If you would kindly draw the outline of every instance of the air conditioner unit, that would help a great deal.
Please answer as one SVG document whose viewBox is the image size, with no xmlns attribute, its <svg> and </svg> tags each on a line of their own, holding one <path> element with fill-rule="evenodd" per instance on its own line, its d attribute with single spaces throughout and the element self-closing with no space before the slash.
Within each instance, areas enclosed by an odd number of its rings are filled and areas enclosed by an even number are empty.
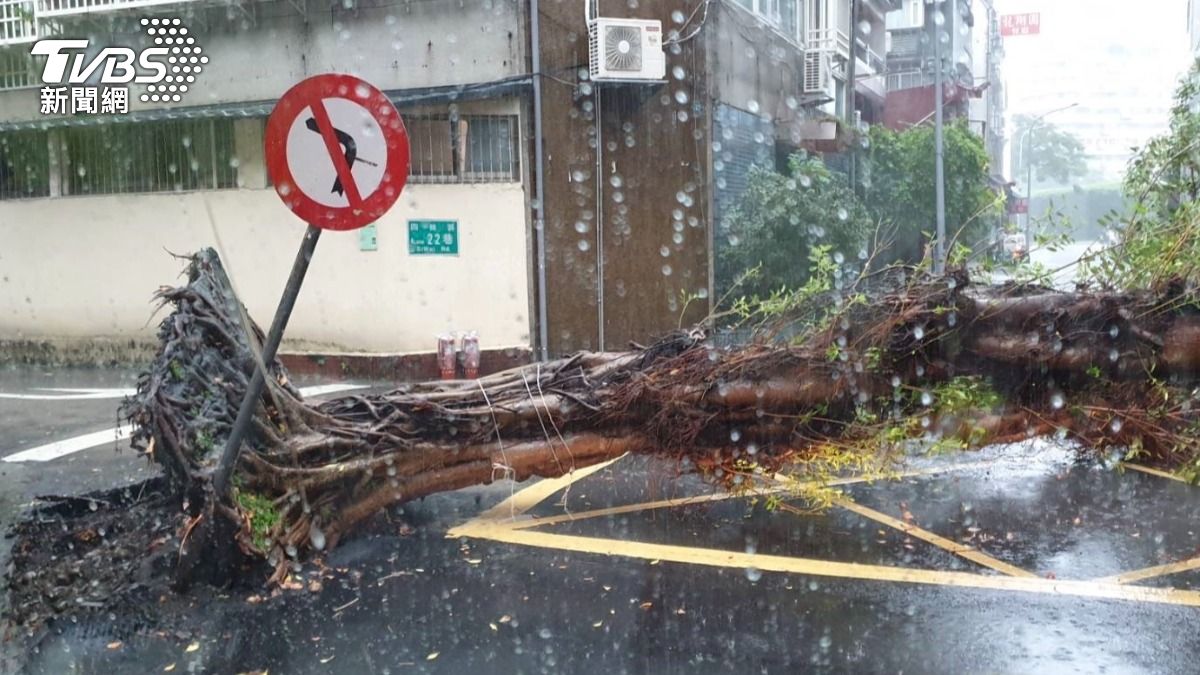
<svg viewBox="0 0 1200 675">
<path fill-rule="evenodd" d="M 807 50 L 804 55 L 804 76 L 803 89 L 804 93 L 820 93 L 828 90 L 831 71 L 829 52 L 821 50 Z"/>
<path fill-rule="evenodd" d="M 607 18 L 597 18 L 589 21 L 590 78 L 595 81 L 616 80 L 662 80 L 665 76 L 666 59 L 664 54 L 661 21 Z"/>
</svg>

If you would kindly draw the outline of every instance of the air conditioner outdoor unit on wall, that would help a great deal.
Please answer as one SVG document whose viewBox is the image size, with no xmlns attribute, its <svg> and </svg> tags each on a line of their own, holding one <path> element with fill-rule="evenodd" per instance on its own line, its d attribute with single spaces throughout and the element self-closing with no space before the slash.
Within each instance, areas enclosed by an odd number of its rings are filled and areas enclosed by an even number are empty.
<svg viewBox="0 0 1200 675">
<path fill-rule="evenodd" d="M 804 93 L 820 93 L 826 91 L 830 82 L 831 65 L 828 52 L 816 50 L 809 50 L 804 53 L 804 76 L 803 89 Z"/>
<path fill-rule="evenodd" d="M 665 54 L 663 50 L 662 28 L 661 21 L 607 18 L 597 18 L 589 21 L 590 78 L 595 81 L 614 80 L 662 80 L 665 75 Z"/>
</svg>

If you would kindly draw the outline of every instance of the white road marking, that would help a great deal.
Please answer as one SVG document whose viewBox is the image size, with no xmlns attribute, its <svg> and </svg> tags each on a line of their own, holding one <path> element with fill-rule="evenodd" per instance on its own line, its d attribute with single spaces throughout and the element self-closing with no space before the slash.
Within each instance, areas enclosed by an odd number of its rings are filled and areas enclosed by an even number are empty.
<svg viewBox="0 0 1200 675">
<path fill-rule="evenodd" d="M 130 438 L 133 430 L 130 425 L 122 425 L 117 428 L 94 432 L 58 441 L 28 449 L 3 457 L 4 462 L 47 462 L 86 449 Z M 345 391 L 367 388 L 367 385 L 341 383 L 299 388 L 300 393 L 306 397 L 318 396 Z"/>
<path fill-rule="evenodd" d="M 57 401 L 76 400 L 86 400 L 117 399 L 136 394 L 136 389 L 82 389 L 60 388 L 40 388 L 33 391 L 38 392 L 62 392 L 60 393 L 8 393 L 0 392 L 0 399 L 33 400 L 53 400 Z"/>
</svg>

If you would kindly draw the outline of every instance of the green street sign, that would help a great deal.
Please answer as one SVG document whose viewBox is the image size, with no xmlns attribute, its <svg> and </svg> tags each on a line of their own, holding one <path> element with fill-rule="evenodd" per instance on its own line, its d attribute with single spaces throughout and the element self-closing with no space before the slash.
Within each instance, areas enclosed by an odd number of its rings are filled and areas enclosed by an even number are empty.
<svg viewBox="0 0 1200 675">
<path fill-rule="evenodd" d="M 410 255 L 458 255 L 459 249 L 458 222 L 454 220 L 408 220 L 408 246 Z"/>
</svg>

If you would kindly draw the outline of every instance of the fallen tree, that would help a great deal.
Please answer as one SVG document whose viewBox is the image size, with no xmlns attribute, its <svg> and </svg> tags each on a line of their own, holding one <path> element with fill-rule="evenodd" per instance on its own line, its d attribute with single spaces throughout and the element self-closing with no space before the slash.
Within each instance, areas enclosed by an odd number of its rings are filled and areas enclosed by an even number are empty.
<svg viewBox="0 0 1200 675">
<path fill-rule="evenodd" d="M 779 472 L 820 480 L 848 470 L 882 474 L 912 448 L 958 448 L 1053 434 L 1073 437 L 1087 450 L 1114 449 L 1195 475 L 1199 454 L 1192 382 L 1200 367 L 1200 314 L 1193 291 L 1180 283 L 1142 292 L 1062 292 L 1031 285 L 978 286 L 961 271 L 939 278 L 908 270 L 844 285 L 817 283 L 740 310 L 758 326 L 754 341 L 721 349 L 699 328 L 623 352 L 581 353 L 468 381 L 409 384 L 382 394 L 352 395 L 317 404 L 304 402 L 279 363 L 263 364 L 271 372 L 226 498 L 214 494 L 211 476 L 257 360 L 261 331 L 249 322 L 214 251 L 202 251 L 188 260 L 188 284 L 157 294 L 172 310 L 159 326 L 160 350 L 122 410 L 135 426 L 133 445 L 164 470 L 150 488 L 51 500 L 50 511 L 19 526 L 9 590 L 13 623 L 27 628 L 59 613 L 108 610 L 118 598 L 158 598 L 153 580 L 286 583 L 302 560 L 329 550 L 380 511 L 431 494 L 504 479 L 557 475 L 627 453 L 653 454 L 678 463 L 679 471 L 700 473 L 725 490 L 748 490 Z"/>
<path fill-rule="evenodd" d="M 978 444 L 1058 432 L 1070 434 L 1091 448 L 1130 447 L 1167 465 L 1194 461 L 1192 396 L 1184 387 L 1200 366 L 1200 314 L 1190 293 L 1179 285 L 1145 293 L 1063 293 L 1040 287 L 971 285 L 962 271 L 943 278 L 913 276 L 867 295 L 843 293 L 840 307 L 790 343 L 768 339 L 718 350 L 698 328 L 628 352 L 582 353 L 473 380 L 406 385 L 384 394 L 348 396 L 313 406 L 304 402 L 275 362 L 227 501 L 213 496 L 209 477 L 255 364 L 241 310 L 215 252 L 205 251 L 191 258 L 188 285 L 159 292 L 175 310 L 160 326 L 161 351 L 125 409 L 136 430 L 133 443 L 159 464 L 184 504 L 179 577 L 227 581 L 241 563 L 266 558 L 280 581 L 299 557 L 334 546 L 360 523 L 393 504 L 498 479 L 554 476 L 630 452 L 663 455 L 734 490 L 785 467 L 818 473 L 830 466 L 882 467 L 910 439 Z"/>
</svg>

